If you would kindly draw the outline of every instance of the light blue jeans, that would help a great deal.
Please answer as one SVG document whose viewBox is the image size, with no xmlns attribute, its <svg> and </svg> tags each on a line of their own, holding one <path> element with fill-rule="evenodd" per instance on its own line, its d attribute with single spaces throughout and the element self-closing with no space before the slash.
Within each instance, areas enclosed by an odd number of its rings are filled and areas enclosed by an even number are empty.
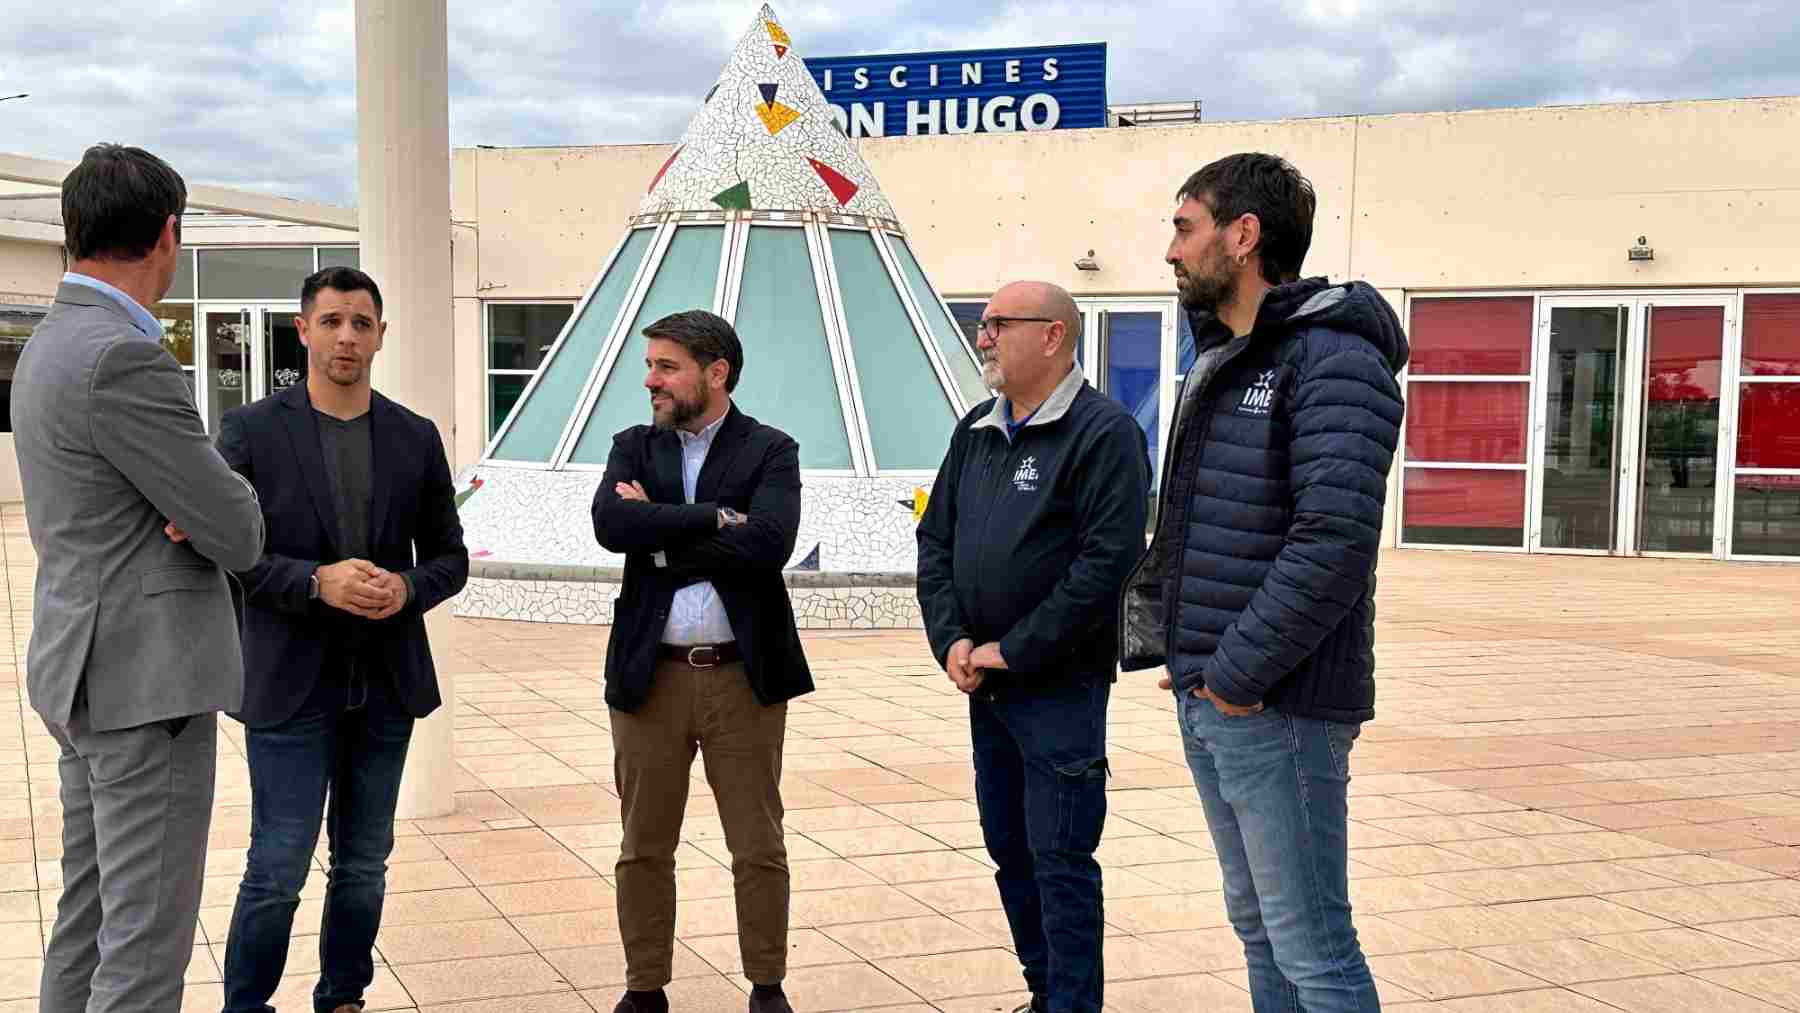
<svg viewBox="0 0 1800 1013">
<path fill-rule="evenodd" d="M 1185 750 L 1222 870 L 1226 905 L 1233 927 L 1245 946 L 1254 1013 L 1376 1013 L 1381 1005 L 1353 924 L 1347 884 L 1347 791 L 1350 753 L 1361 726 L 1289 716 L 1271 709 L 1244 717 L 1225 717 L 1210 701 L 1187 694 L 1178 699 L 1177 710 Z"/>
</svg>

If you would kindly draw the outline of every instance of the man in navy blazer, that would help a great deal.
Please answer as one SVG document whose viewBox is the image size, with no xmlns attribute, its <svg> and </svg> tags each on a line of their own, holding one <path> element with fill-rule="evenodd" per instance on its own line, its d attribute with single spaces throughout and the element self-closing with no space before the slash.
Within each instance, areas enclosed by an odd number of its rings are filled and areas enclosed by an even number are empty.
<svg viewBox="0 0 1800 1013">
<path fill-rule="evenodd" d="M 627 559 L 607 656 L 605 680 L 624 833 L 615 873 L 628 988 L 613 1013 L 667 1013 L 676 920 L 675 861 L 695 751 L 701 752 L 732 858 L 741 965 L 752 986 L 749 1013 L 794 1013 L 782 989 L 788 958 L 789 879 L 780 788 L 787 701 L 813 689 L 782 572 L 796 544 L 801 512 L 799 449 L 793 438 L 740 412 L 730 399 L 744 367 L 742 344 L 729 321 L 697 309 L 664 317 L 642 331 L 652 423 L 618 432 L 591 508 L 597 542 Z"/>
<path fill-rule="evenodd" d="M 423 615 L 463 589 L 469 568 L 445 451 L 434 423 L 372 391 L 368 370 L 385 337 L 380 292 L 372 278 L 352 268 L 316 272 L 303 284 L 298 329 L 308 352 L 306 381 L 224 415 L 218 444 L 226 461 L 257 488 L 269 536 L 262 559 L 240 576 L 244 590 L 242 642 L 247 681 L 242 712 L 253 799 L 251 845 L 230 928 L 224 967 L 225 1013 L 267 1013 L 285 966 L 293 918 L 325 814 L 330 846 L 329 880 L 320 932 L 320 976 L 312 1002 L 317 1013 L 356 1013 L 373 975 L 372 948 L 379 927 L 400 782 L 414 721 L 431 713 L 441 702 Z"/>
</svg>

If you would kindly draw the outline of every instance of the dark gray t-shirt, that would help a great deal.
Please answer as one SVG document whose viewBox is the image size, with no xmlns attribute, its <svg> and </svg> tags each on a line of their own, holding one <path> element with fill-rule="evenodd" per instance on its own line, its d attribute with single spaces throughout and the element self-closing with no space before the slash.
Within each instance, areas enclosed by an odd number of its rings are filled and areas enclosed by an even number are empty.
<svg viewBox="0 0 1800 1013">
<path fill-rule="evenodd" d="M 330 478 L 339 529 L 339 550 L 345 559 L 370 559 L 370 524 L 372 492 L 372 450 L 371 415 L 367 412 L 347 422 L 315 410 L 325 467 Z"/>
</svg>

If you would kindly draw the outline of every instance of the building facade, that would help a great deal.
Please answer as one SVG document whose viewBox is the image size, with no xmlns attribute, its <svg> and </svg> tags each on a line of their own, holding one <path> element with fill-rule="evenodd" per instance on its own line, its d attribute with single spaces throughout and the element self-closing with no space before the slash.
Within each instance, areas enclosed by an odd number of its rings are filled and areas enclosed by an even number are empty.
<svg viewBox="0 0 1800 1013">
<path fill-rule="evenodd" d="M 1193 355 L 1164 256 L 1177 186 L 1206 161 L 1241 150 L 1283 154 L 1313 181 L 1320 205 L 1305 273 L 1371 282 L 1400 310 L 1413 344 L 1406 427 L 1389 494 L 1389 544 L 1502 551 L 1690 555 L 1749 560 L 1800 560 L 1800 248 L 1790 240 L 1800 232 L 1800 99 L 1782 98 L 872 139 L 859 146 L 907 229 L 917 256 L 959 317 L 972 321 L 997 286 L 1020 277 L 1055 281 L 1075 294 L 1087 317 L 1082 364 L 1098 388 L 1125 402 L 1144 426 L 1160 463 L 1176 389 Z M 453 155 L 452 214 L 455 332 L 444 341 L 443 380 L 456 388 L 455 464 L 474 465 L 563 328 L 672 145 L 460 150 Z M 354 236 L 340 231 L 248 228 L 193 231 L 192 295 L 164 315 L 193 331 L 192 351 L 180 350 L 204 413 L 281 386 L 294 345 L 280 318 L 294 309 L 301 268 L 350 258 Z M 40 302 L 54 289 L 56 258 L 26 257 L 0 238 L 0 304 Z M 16 496 L 10 452 L 0 440 L 0 496 Z"/>
</svg>

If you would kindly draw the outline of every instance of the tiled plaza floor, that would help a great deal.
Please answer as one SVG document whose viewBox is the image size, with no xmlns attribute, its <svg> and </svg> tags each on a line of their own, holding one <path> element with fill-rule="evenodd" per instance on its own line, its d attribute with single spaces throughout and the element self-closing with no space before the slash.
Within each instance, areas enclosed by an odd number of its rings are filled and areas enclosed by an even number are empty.
<svg viewBox="0 0 1800 1013">
<path fill-rule="evenodd" d="M 1382 561 L 1379 715 L 1353 753 L 1352 880 L 1359 925 L 1387 1007 L 1473 1013 L 1625 1010 L 1632 1013 L 1800 1010 L 1800 569 L 1702 562 L 1408 553 Z M 436 646 L 440 667 L 456 677 L 460 792 L 454 817 L 401 824 L 371 1010 L 609 1012 L 624 975 L 610 877 L 620 831 L 599 670 L 606 630 L 453 620 Z M 917 632 L 807 637 L 820 689 L 790 708 L 786 794 L 794 892 L 790 993 L 798 1010 L 976 1013 L 1012 1008 L 1022 988 L 975 821 L 964 700 L 933 667 Z M 1226 923 L 1212 851 L 1176 738 L 1171 700 L 1142 673 L 1119 683 L 1110 710 L 1111 810 L 1101 855 L 1107 871 L 1109 1010 L 1249 1011 L 1240 948 Z M 0 510 L 10 614 L 0 685 L 10 702 L 0 718 L 0 1013 L 33 1011 L 43 938 L 60 883 L 55 748 L 19 691 L 34 566 L 17 507 Z M 675 1010 L 742 1011 L 727 851 L 698 765 L 681 858 Z M 226 924 L 248 841 L 248 791 L 237 725 L 223 720 L 217 807 L 187 1009 L 217 1011 Z M 322 878 L 316 873 L 301 908 L 282 1010 L 308 1010 Z"/>
</svg>

